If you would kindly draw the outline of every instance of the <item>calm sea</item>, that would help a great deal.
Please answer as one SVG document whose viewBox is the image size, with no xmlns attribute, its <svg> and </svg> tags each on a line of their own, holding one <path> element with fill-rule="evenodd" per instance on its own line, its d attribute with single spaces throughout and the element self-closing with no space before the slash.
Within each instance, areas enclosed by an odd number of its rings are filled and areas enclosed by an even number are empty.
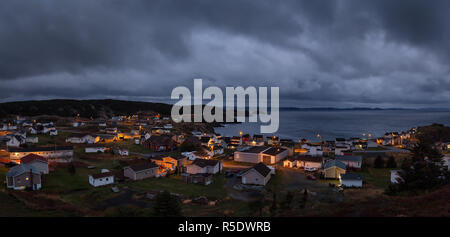
<svg viewBox="0 0 450 237">
<path fill-rule="evenodd" d="M 288 138 L 296 140 L 300 138 L 305 138 L 312 141 L 316 141 L 320 140 L 316 134 L 320 134 L 323 140 L 331 140 L 337 137 L 342 137 L 346 138 L 355 137 L 363 137 L 363 134 L 370 134 L 374 137 L 382 136 L 384 133 L 394 131 L 405 131 L 418 126 L 429 125 L 433 123 L 440 123 L 450 126 L 450 111 L 435 112 L 416 110 L 325 110 L 323 111 L 280 111 L 280 126 L 278 132 L 274 134 L 265 134 L 270 136 L 275 135 L 284 138 Z M 260 134 L 260 123 L 246 123 L 227 125 L 224 127 L 216 128 L 215 131 L 223 136 L 237 136 L 241 130 L 245 134 Z"/>
</svg>

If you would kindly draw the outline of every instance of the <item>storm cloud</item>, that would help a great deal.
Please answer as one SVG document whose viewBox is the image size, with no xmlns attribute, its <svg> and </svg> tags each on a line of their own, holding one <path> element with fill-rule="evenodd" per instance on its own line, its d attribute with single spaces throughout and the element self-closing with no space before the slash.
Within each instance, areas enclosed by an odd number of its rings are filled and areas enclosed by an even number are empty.
<svg viewBox="0 0 450 237">
<path fill-rule="evenodd" d="M 279 86 L 282 105 L 305 107 L 329 106 L 346 107 L 352 106 L 385 107 L 447 107 L 450 100 L 450 2 L 445 0 L 421 1 L 380 0 L 376 1 L 350 0 L 325 1 L 293 0 L 277 1 L 245 0 L 235 1 L 179 0 L 127 1 L 109 0 L 87 1 L 46 0 L 38 1 L 5 0 L 0 8 L 0 101 L 59 98 L 114 98 L 147 101 L 169 101 L 171 90 L 177 86 L 192 86 L 194 78 L 203 78 L 205 86 Z"/>
</svg>

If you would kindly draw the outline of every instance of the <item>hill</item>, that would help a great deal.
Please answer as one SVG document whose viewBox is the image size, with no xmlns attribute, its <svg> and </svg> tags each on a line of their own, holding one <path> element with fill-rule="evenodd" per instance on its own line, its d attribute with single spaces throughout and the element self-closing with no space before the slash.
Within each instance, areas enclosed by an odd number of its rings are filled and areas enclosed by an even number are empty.
<svg viewBox="0 0 450 237">
<path fill-rule="evenodd" d="M 78 113 L 82 117 L 91 117 L 95 118 L 104 117 L 110 117 L 116 115 L 127 115 L 134 114 L 138 112 L 156 112 L 165 115 L 170 115 L 171 105 L 162 103 L 158 103 L 106 99 L 102 100 L 53 100 L 31 101 L 10 102 L 4 103 L 0 103 L 0 118 L 4 118 L 13 115 L 31 116 L 46 115 L 52 115 L 64 117 L 76 116 Z"/>
</svg>

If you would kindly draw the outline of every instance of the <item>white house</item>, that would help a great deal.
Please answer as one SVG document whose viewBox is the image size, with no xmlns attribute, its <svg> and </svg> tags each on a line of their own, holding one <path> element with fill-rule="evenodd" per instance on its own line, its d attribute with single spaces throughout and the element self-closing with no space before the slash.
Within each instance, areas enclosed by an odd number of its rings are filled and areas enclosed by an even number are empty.
<svg viewBox="0 0 450 237">
<path fill-rule="evenodd" d="M 202 158 L 198 156 L 194 153 L 196 152 L 182 152 L 181 154 L 186 157 L 189 159 L 187 160 L 192 160 L 198 159 Z"/>
<path fill-rule="evenodd" d="M 262 163 L 258 163 L 258 164 L 248 169 L 241 174 L 241 178 L 242 184 L 262 185 L 263 186 L 267 184 L 271 177 L 271 169 Z"/>
<path fill-rule="evenodd" d="M 368 141 L 367 142 L 367 147 L 370 148 L 374 148 L 378 147 L 378 143 L 374 141 L 370 140 Z"/>
<path fill-rule="evenodd" d="M 28 129 L 29 133 L 34 135 L 38 133 L 37 129 L 36 129 L 33 127 L 29 127 Z"/>
<path fill-rule="evenodd" d="M 304 144 L 303 143 L 302 148 L 307 150 L 307 155 L 314 156 L 322 156 L 323 154 L 322 148 L 321 145 L 315 144 L 311 144 L 307 143 L 309 144 Z"/>
<path fill-rule="evenodd" d="M 224 152 L 224 151 L 223 147 L 219 146 L 212 146 L 214 147 L 210 148 L 205 147 L 204 149 L 207 154 L 212 157 L 218 155 L 223 154 Z"/>
<path fill-rule="evenodd" d="M 22 138 L 24 137 L 18 136 L 11 136 L 7 142 L 6 141 L 7 146 L 12 147 L 18 147 L 22 144 L 25 143 L 25 139 Z"/>
<path fill-rule="evenodd" d="M 80 144 L 85 143 L 92 144 L 97 143 L 100 139 L 100 137 L 95 135 L 94 136 L 89 134 L 71 134 L 70 136 L 66 138 L 66 142 L 69 143 L 73 143 Z"/>
<path fill-rule="evenodd" d="M 401 170 L 391 170 L 390 173 L 390 181 L 392 184 L 396 184 L 403 181 L 402 177 L 400 175 Z"/>
<path fill-rule="evenodd" d="M 119 155 L 124 156 L 128 156 L 129 155 L 129 151 L 126 149 L 119 149 L 118 152 Z"/>
<path fill-rule="evenodd" d="M 356 169 L 356 170 L 360 170 L 362 165 L 362 157 L 360 156 L 335 156 L 335 159 L 347 165 L 347 168 Z"/>
<path fill-rule="evenodd" d="M 96 153 L 101 152 L 103 153 L 108 149 L 104 146 L 94 146 L 90 147 L 85 147 L 85 153 Z"/>
<path fill-rule="evenodd" d="M 95 174 L 89 175 L 89 182 L 92 186 L 97 187 L 106 185 L 115 183 L 114 182 L 114 174 L 110 172 L 103 172 L 105 173 Z"/>
<path fill-rule="evenodd" d="M 26 140 L 27 143 L 38 143 L 38 137 L 27 137 Z"/>
<path fill-rule="evenodd" d="M 359 174 L 350 173 L 346 173 L 344 174 L 340 174 L 340 183 L 342 187 L 346 187 L 349 188 L 353 187 L 360 188 L 363 186 L 363 176 Z"/>
<path fill-rule="evenodd" d="M 58 131 L 55 129 L 56 130 L 51 130 L 49 133 L 50 136 L 57 136 L 58 135 Z"/>
<path fill-rule="evenodd" d="M 221 171 L 222 167 L 222 163 L 220 161 L 216 160 L 196 159 L 193 163 L 187 166 L 186 173 L 191 174 L 215 174 Z"/>
<path fill-rule="evenodd" d="M 335 154 L 336 156 L 340 156 L 344 155 L 344 151 L 349 150 L 350 148 L 350 146 L 349 145 L 341 146 L 343 145 L 339 146 L 336 145 L 335 150 Z"/>
<path fill-rule="evenodd" d="M 147 132 L 144 134 L 145 141 L 146 140 L 150 139 L 151 135 L 151 133 Z"/>
</svg>

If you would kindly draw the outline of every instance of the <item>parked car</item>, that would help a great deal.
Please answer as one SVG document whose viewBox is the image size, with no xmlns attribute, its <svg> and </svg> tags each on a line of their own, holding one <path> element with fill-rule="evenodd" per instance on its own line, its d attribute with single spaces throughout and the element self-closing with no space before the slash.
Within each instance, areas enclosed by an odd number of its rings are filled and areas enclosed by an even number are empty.
<svg viewBox="0 0 450 237">
<path fill-rule="evenodd" d="M 312 180 L 316 180 L 316 177 L 314 175 L 310 174 L 306 176 L 308 178 L 306 179 Z"/>
<path fill-rule="evenodd" d="M 303 170 L 310 172 L 318 171 L 317 170 L 317 168 L 311 167 L 305 167 L 305 169 Z"/>
<path fill-rule="evenodd" d="M 234 176 L 234 173 L 230 171 L 228 171 L 225 173 L 225 177 L 229 178 Z"/>
</svg>

